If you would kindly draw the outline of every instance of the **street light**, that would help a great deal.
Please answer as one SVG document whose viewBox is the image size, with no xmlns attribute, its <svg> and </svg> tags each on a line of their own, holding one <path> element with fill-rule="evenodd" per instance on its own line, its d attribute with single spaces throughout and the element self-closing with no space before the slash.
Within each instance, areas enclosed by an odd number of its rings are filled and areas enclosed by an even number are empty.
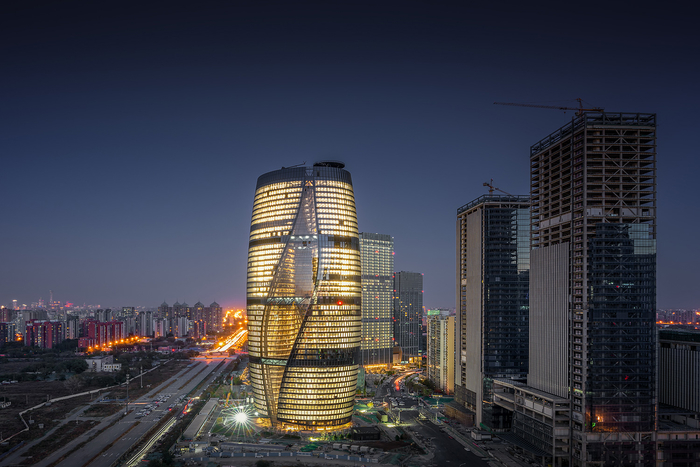
<svg viewBox="0 0 700 467">
<path fill-rule="evenodd" d="M 129 373 L 127 373 L 126 376 L 126 403 L 124 415 L 127 415 L 128 411 L 128 404 L 129 396 L 128 392 L 129 388 Z"/>
</svg>

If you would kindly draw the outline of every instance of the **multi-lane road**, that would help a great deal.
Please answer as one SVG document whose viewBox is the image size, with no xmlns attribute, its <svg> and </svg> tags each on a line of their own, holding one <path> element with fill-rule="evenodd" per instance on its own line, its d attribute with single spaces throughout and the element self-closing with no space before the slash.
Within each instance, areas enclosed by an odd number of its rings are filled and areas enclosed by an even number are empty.
<svg viewBox="0 0 700 467">
<path fill-rule="evenodd" d="M 222 368 L 231 360 L 227 358 L 212 358 L 204 360 L 197 360 L 142 397 L 130 403 L 128 415 L 123 416 L 123 412 L 110 417 L 101 424 L 34 465 L 38 467 L 45 467 L 66 455 L 57 467 L 103 467 L 110 466 L 128 451 L 156 424 L 164 417 L 171 414 L 169 407 L 179 399 L 184 400 L 188 397 L 196 397 L 216 376 L 214 370 L 224 361 Z M 66 456 L 75 446 L 88 439 L 104 427 L 108 427 L 95 438 L 78 450 Z M 136 416 L 149 405 L 155 406 L 148 415 L 141 417 Z M 197 385 L 207 379 L 196 393 L 190 394 Z M 181 409 L 183 405 L 176 405 L 173 410 Z M 156 407 L 154 400 L 162 400 Z"/>
</svg>

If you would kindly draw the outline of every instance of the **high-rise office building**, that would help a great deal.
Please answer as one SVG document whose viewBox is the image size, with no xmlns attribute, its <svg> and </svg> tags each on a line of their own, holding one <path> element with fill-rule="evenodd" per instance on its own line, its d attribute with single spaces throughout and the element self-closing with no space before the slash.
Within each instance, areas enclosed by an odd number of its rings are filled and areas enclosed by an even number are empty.
<svg viewBox="0 0 700 467">
<path fill-rule="evenodd" d="M 390 364 L 392 359 L 393 337 L 393 305 L 394 239 L 390 235 L 373 233 L 360 233 L 360 242 L 362 269 L 362 344 L 361 348 L 363 365 Z"/>
<path fill-rule="evenodd" d="M 249 243 L 247 293 L 247 309 L 249 336 L 250 376 L 256 410 L 276 427 L 289 427 L 295 429 L 324 429 L 345 425 L 351 421 L 360 359 L 361 329 L 361 264 L 358 230 L 351 176 L 341 162 L 318 162 L 311 167 L 284 168 L 263 175 L 258 179 L 255 194 Z"/>
<path fill-rule="evenodd" d="M 442 313 L 438 310 L 429 310 L 427 320 L 427 377 L 440 389 L 446 394 L 452 394 L 454 390 L 455 348 L 455 316 L 451 316 Z"/>
<path fill-rule="evenodd" d="M 596 113 L 586 112 L 532 146 L 530 152 L 532 236 L 530 303 L 530 347 L 529 386 L 553 395 L 569 399 L 571 403 L 570 446 L 562 446 L 560 450 L 570 464 L 577 466 L 655 466 L 654 430 L 656 422 L 655 281 L 656 259 L 656 120 L 655 114 Z M 514 424 L 526 428 L 533 421 L 516 411 Z"/>
<path fill-rule="evenodd" d="M 509 429 L 511 414 L 492 403 L 492 389 L 494 378 L 526 379 L 528 363 L 528 302 L 530 255 L 530 201 L 528 196 L 495 195 L 489 194 L 480 197 L 458 209 L 457 228 L 458 283 L 457 290 L 457 331 L 458 335 L 455 392 L 457 401 L 475 413 L 475 423 L 496 430 Z"/>
<path fill-rule="evenodd" d="M 402 362 L 421 357 L 419 340 L 422 332 L 423 298 L 423 273 L 401 271 L 394 274 L 394 334 L 395 344 L 401 347 L 402 353 Z"/>
</svg>

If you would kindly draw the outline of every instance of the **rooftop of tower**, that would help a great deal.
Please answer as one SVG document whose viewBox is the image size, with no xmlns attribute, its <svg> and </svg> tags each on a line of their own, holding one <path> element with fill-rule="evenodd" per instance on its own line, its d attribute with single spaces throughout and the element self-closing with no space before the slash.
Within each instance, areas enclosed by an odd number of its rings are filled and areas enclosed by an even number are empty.
<svg viewBox="0 0 700 467">
<path fill-rule="evenodd" d="M 530 204 L 530 195 L 517 195 L 495 194 L 489 194 L 483 195 L 457 209 L 457 214 L 459 214 L 481 204 L 497 203 L 500 204 L 506 203 L 517 204 Z"/>
<path fill-rule="evenodd" d="M 530 154 L 531 156 L 538 153 L 583 127 L 618 127 L 622 126 L 637 127 L 656 127 L 656 113 L 633 113 L 611 112 L 583 112 L 583 114 L 575 117 L 571 121 L 552 133 L 531 146 Z"/>
<path fill-rule="evenodd" d="M 316 167 L 330 167 L 344 169 L 345 165 L 342 161 L 332 160 L 326 160 L 322 161 L 314 162 L 313 166 Z"/>
</svg>

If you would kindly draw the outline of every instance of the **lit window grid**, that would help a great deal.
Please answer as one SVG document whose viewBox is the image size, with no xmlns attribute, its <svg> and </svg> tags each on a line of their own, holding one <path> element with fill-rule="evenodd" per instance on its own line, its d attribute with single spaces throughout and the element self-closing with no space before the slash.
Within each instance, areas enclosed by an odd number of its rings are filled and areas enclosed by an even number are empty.
<svg viewBox="0 0 700 467">
<path fill-rule="evenodd" d="M 362 350 L 382 349 L 393 346 L 393 326 L 392 322 L 389 321 L 385 322 L 362 322 Z"/>
<path fill-rule="evenodd" d="M 280 391 L 279 404 L 279 418 L 292 423 L 299 423 L 299 421 L 307 421 L 323 422 L 351 416 L 354 408 L 354 399 L 358 369 L 356 365 L 328 368 L 316 368 L 294 367 L 288 368 L 285 380 Z"/>
<path fill-rule="evenodd" d="M 322 322 L 315 323 L 311 318 L 307 324 L 305 334 L 310 338 L 322 340 L 322 344 L 310 344 L 326 349 L 341 337 L 341 342 L 336 348 L 353 348 L 359 345 L 360 325 L 359 306 L 338 306 L 347 310 L 333 310 L 332 307 L 324 306 L 319 308 L 321 313 L 335 313 L 357 320 L 357 324 L 348 326 L 347 319 L 345 325 L 333 331 L 328 328 L 328 317 Z M 325 209 L 323 196 L 317 193 L 317 206 L 323 209 L 323 213 L 317 213 L 321 233 L 348 236 L 356 235 L 357 229 L 352 191 L 349 184 L 338 183 L 334 185 L 346 190 L 326 190 L 341 195 L 340 203 L 344 202 L 351 207 L 344 209 Z M 280 260 L 282 253 L 281 244 L 275 245 L 274 256 L 268 255 L 257 262 L 254 250 L 250 262 L 248 296 L 264 298 L 269 290 L 274 274 L 275 264 L 274 259 Z M 291 220 L 285 215 L 275 214 L 274 209 L 254 210 L 256 229 L 251 232 L 250 240 L 279 236 L 288 235 L 293 223 L 293 219 L 286 225 L 276 222 Z M 342 249 L 340 253 L 330 255 L 326 264 L 318 265 L 324 274 L 335 274 L 359 277 L 359 261 L 352 258 L 354 251 Z M 319 297 L 343 297 L 354 298 L 361 293 L 361 287 L 353 281 L 322 281 L 318 290 Z M 285 199 L 277 193 L 277 203 L 267 203 L 288 207 L 288 195 Z M 253 339 L 257 338 L 262 328 L 258 327 L 251 335 Z M 276 293 L 283 291 L 285 287 L 277 284 Z M 260 198 L 265 190 L 258 190 L 256 201 Z M 274 354 L 281 349 L 279 345 L 273 345 Z M 354 396 L 354 382 L 349 395 Z M 261 223 L 272 220 L 274 225 Z M 261 385 L 257 384 L 258 389 L 264 391 Z M 276 307 L 272 306 L 269 311 L 273 312 Z M 299 420 L 304 420 L 303 416 L 295 418 Z M 353 333 L 358 336 L 353 340 Z M 354 377 L 356 382 L 356 365 Z M 294 291 L 289 287 L 287 292 Z M 299 195 L 297 203 L 302 199 Z M 262 372 L 258 372 L 259 376 L 262 377 Z M 275 329 L 278 333 L 283 331 Z"/>
</svg>

